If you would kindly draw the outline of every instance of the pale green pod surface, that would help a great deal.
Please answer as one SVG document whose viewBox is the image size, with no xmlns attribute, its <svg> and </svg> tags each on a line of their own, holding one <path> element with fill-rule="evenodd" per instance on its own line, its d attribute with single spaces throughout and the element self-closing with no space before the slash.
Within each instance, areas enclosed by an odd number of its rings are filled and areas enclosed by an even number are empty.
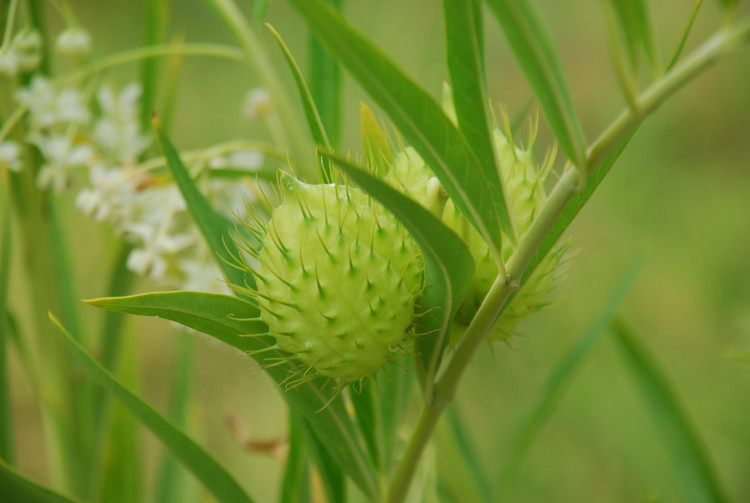
<svg viewBox="0 0 750 503">
<path fill-rule="evenodd" d="M 406 147 L 403 151 L 399 152 L 394 156 L 393 163 L 385 178 L 387 183 L 404 194 L 409 196 L 424 206 L 428 206 L 428 185 L 429 181 L 434 175 L 432 171 L 427 167 L 424 161 L 412 147 Z"/>
<path fill-rule="evenodd" d="M 280 348 L 293 355 L 309 370 L 308 375 L 315 373 L 347 382 L 357 381 L 374 373 L 388 360 L 404 350 L 399 345 L 408 338 L 415 314 L 415 302 L 422 289 L 423 269 L 418 247 L 407 233 L 384 208 L 359 189 L 342 185 L 308 185 L 290 177 L 284 177 L 284 201 L 276 208 L 267 224 L 259 257 L 257 290 L 262 319 L 267 323 Z"/>
<path fill-rule="evenodd" d="M 514 146 L 500 130 L 496 129 L 494 133 L 495 145 L 513 215 L 514 223 L 520 237 L 527 231 L 546 200 L 543 177 L 533 160 L 531 153 Z M 456 317 L 455 334 L 460 334 L 473 317 L 476 310 L 497 278 L 498 269 L 488 245 L 449 199 L 444 206 L 443 221 L 464 239 L 471 251 L 476 264 L 476 271 L 471 292 Z M 491 334 L 493 340 L 503 340 L 515 333 L 518 322 L 544 306 L 546 298 L 562 275 L 561 266 L 566 246 L 557 246 L 548 256 L 526 282 Z M 434 175 L 414 149 L 408 147 L 394 155 L 393 163 L 385 178 L 389 184 L 429 209 L 436 203 L 430 199 L 435 196 L 428 191 L 429 181 Z M 514 252 L 509 239 L 505 239 L 501 250 L 503 259 L 507 261 Z"/>
</svg>

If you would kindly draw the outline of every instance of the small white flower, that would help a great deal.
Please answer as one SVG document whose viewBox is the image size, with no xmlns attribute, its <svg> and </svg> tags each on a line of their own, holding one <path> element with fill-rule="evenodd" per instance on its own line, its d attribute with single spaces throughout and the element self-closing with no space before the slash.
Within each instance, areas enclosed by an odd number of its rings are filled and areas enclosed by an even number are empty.
<svg viewBox="0 0 750 503">
<path fill-rule="evenodd" d="M 32 29 L 26 29 L 16 34 L 13 39 L 12 45 L 16 53 L 18 61 L 18 68 L 24 72 L 29 72 L 35 70 L 40 64 L 42 55 L 41 51 L 42 47 L 42 38 L 38 30 Z"/>
<path fill-rule="evenodd" d="M 136 198 L 134 178 L 128 174 L 127 170 L 116 168 L 108 169 L 98 164 L 89 170 L 89 178 L 91 186 L 81 190 L 76 198 L 76 204 L 84 213 L 98 221 L 109 219 L 114 224 L 118 223 L 119 217 L 126 213 L 129 206 L 134 203 Z"/>
<path fill-rule="evenodd" d="M 21 153 L 21 150 L 18 144 L 12 140 L 4 140 L 0 145 L 0 170 L 7 168 L 12 171 L 19 172 L 22 166 L 22 162 L 20 157 Z"/>
<path fill-rule="evenodd" d="M 70 179 L 70 172 L 74 169 L 88 164 L 94 159 L 95 151 L 91 145 L 85 144 L 73 144 L 70 138 L 65 135 L 44 136 L 38 133 L 29 133 L 28 141 L 36 145 L 40 150 L 45 161 L 37 177 L 37 184 L 40 189 L 52 189 L 57 193 L 67 187 Z"/>
<path fill-rule="evenodd" d="M 246 119 L 252 121 L 264 116 L 272 110 L 273 106 L 270 94 L 265 88 L 255 88 L 248 92 L 245 98 L 243 106 L 243 112 Z"/>
<path fill-rule="evenodd" d="M 102 116 L 96 123 L 94 129 L 94 136 L 104 154 L 119 163 L 133 163 L 149 144 L 149 137 L 141 133 L 138 118 L 139 111 L 138 106 L 141 93 L 140 85 L 136 83 L 131 83 L 117 95 L 110 86 L 102 86 L 96 96 L 102 110 Z"/>
<path fill-rule="evenodd" d="M 43 77 L 35 76 L 30 86 L 18 91 L 18 100 L 29 107 L 30 115 L 30 128 L 37 131 L 50 128 L 58 124 L 67 124 L 71 123 L 82 124 L 89 120 L 90 114 L 80 93 L 75 88 L 65 88 L 59 91 L 53 90 L 48 81 Z"/>
<path fill-rule="evenodd" d="M 4 51 L 0 51 L 0 75 L 10 78 L 14 78 L 17 74 L 18 70 L 18 58 L 16 52 L 13 47 L 9 47 Z"/>
<path fill-rule="evenodd" d="M 70 58 L 79 59 L 85 58 L 90 53 L 92 44 L 91 40 L 91 36 L 87 30 L 77 26 L 71 26 L 62 32 L 57 38 L 55 42 L 55 48 L 60 54 Z"/>
</svg>

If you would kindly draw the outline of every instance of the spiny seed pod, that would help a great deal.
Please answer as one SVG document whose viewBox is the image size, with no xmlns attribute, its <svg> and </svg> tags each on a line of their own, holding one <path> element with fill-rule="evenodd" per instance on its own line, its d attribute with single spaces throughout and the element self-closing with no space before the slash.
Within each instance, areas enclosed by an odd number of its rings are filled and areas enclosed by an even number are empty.
<svg viewBox="0 0 750 503">
<path fill-rule="evenodd" d="M 551 164 L 551 156 L 540 170 L 533 161 L 531 153 L 515 147 L 497 128 L 494 132 L 495 145 L 517 233 L 521 236 L 528 230 L 545 203 L 547 197 L 544 187 L 544 178 Z M 550 252 L 524 284 L 512 303 L 495 326 L 490 336 L 493 340 L 504 340 L 514 334 L 520 321 L 546 305 L 544 300 L 564 275 L 561 267 L 568 245 L 559 245 Z M 469 298 L 459 311 L 456 322 L 468 324 L 498 275 L 498 269 L 487 244 L 450 201 L 445 207 L 444 222 L 465 238 L 476 263 L 476 271 L 473 286 L 473 299 Z M 503 240 L 501 252 L 506 262 L 514 251 L 508 238 Z"/>
<path fill-rule="evenodd" d="M 534 219 L 541 209 L 547 197 L 544 188 L 544 179 L 551 164 L 551 156 L 540 170 L 533 161 L 531 153 L 515 147 L 500 130 L 496 129 L 494 133 L 494 141 L 516 228 L 521 236 L 529 229 Z M 479 305 L 485 297 L 498 276 L 498 268 L 487 244 L 476 230 L 458 210 L 450 200 L 446 202 L 443 213 L 443 221 L 465 240 L 477 265 L 472 289 L 457 314 L 454 335 L 459 337 L 473 317 Z M 546 305 L 544 300 L 564 275 L 562 265 L 568 245 L 562 245 L 553 249 L 526 282 L 493 330 L 491 338 L 495 340 L 503 340 L 515 333 L 519 321 Z M 413 148 L 409 147 L 394 155 L 393 165 L 384 179 L 392 186 L 430 209 L 435 203 L 435 196 L 429 190 L 431 180 L 435 180 L 433 174 Z M 502 245 L 502 257 L 506 262 L 514 251 L 509 239 L 505 238 Z"/>
<path fill-rule="evenodd" d="M 422 289 L 423 277 L 422 259 L 417 246 L 406 232 L 385 209 L 359 189 L 339 184 L 309 185 L 286 175 L 282 178 L 283 202 L 273 212 L 264 229 L 257 271 L 257 296 L 262 318 L 276 339 L 279 348 L 289 353 L 305 367 L 299 381 L 318 375 L 339 379 L 343 383 L 355 382 L 375 373 L 385 362 L 404 351 L 400 346 L 409 336 L 409 331 L 415 316 L 415 302 Z"/>
</svg>

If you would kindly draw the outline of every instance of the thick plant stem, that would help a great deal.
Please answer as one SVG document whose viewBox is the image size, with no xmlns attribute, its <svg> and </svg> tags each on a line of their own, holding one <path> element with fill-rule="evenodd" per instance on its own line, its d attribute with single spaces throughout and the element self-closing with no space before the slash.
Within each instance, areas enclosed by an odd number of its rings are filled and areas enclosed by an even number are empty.
<svg viewBox="0 0 750 503">
<path fill-rule="evenodd" d="M 453 398 L 462 377 L 477 350 L 494 324 L 503 312 L 507 300 L 520 285 L 518 283 L 548 233 L 560 216 L 568 203 L 587 179 L 624 138 L 633 133 L 646 117 L 678 90 L 723 56 L 742 45 L 750 42 L 750 20 L 738 26 L 722 30 L 708 40 L 674 69 L 637 96 L 637 114 L 631 106 L 614 120 L 588 149 L 585 170 L 581 172 L 569 166 L 552 191 L 542 210 L 520 242 L 519 247 L 513 254 L 507 265 L 507 277 L 496 281 L 488 293 L 447 366 L 435 385 L 433 394 L 427 397 L 420 417 L 397 469 L 386 499 L 387 503 L 397 503 L 404 500 L 422 453 L 427 444 L 444 409 Z"/>
</svg>

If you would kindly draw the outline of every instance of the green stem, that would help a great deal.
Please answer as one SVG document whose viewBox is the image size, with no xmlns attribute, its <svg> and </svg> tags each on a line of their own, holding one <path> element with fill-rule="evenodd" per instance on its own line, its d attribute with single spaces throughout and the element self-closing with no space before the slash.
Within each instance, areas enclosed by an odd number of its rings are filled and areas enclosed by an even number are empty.
<svg viewBox="0 0 750 503">
<path fill-rule="evenodd" d="M 542 210 L 522 239 L 507 265 L 507 280 L 498 279 L 488 293 L 478 310 L 462 341 L 434 387 L 434 393 L 427 397 L 417 424 L 397 469 L 386 499 L 387 503 L 397 503 L 404 500 L 422 452 L 430 440 L 440 416 L 448 403 L 452 400 L 462 377 L 471 360 L 487 334 L 501 314 L 510 295 L 520 286 L 519 281 L 547 234 L 561 215 L 566 205 L 582 185 L 581 176 L 575 169 L 568 167 L 552 191 Z M 680 64 L 638 96 L 637 109 L 641 112 L 637 116 L 630 107 L 621 113 L 599 137 L 588 151 L 585 176 L 590 175 L 606 156 L 614 150 L 621 141 L 635 130 L 642 121 L 670 96 L 720 58 L 743 44 L 750 42 L 750 20 L 734 28 L 722 30 L 708 40 Z"/>
<path fill-rule="evenodd" d="M 597 139 L 589 150 L 587 158 L 587 174 L 591 173 L 615 148 L 625 138 L 649 115 L 678 90 L 718 60 L 740 46 L 750 42 L 750 18 L 740 25 L 723 29 L 710 38 L 668 73 L 645 90 L 638 96 L 637 105 L 638 115 L 630 107 L 622 112 Z"/>
</svg>

